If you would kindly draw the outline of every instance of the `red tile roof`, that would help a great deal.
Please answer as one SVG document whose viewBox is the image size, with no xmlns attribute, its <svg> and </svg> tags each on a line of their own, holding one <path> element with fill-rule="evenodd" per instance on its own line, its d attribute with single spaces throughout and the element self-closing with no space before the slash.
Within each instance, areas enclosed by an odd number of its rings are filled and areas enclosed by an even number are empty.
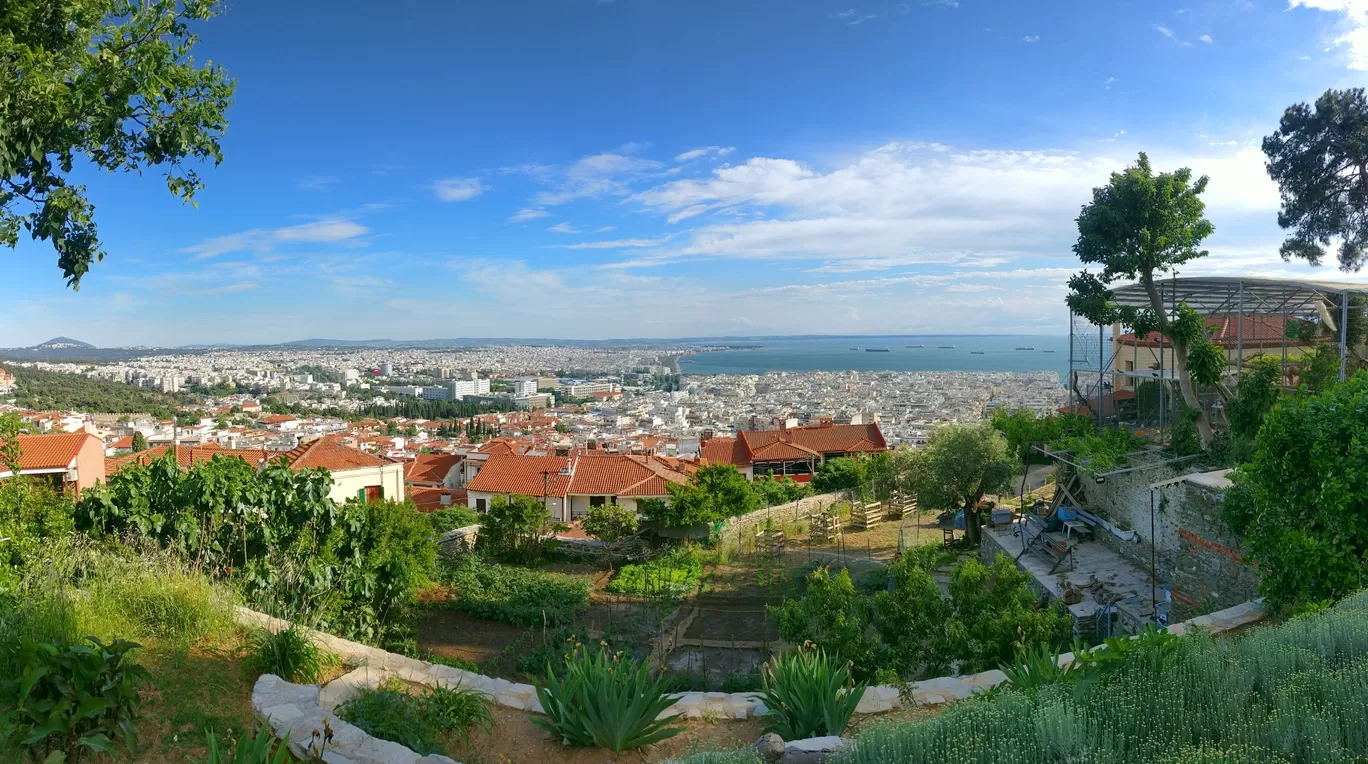
<svg viewBox="0 0 1368 764">
<path fill-rule="evenodd" d="M 16 437 L 21 450 L 20 463 L 21 470 L 69 469 L 88 439 L 100 440 L 93 435 L 81 432 L 79 433 L 44 434 L 21 434 Z M 5 469 L 1 464 L 0 469 Z"/>
<path fill-rule="evenodd" d="M 406 465 L 405 474 L 405 481 L 411 483 L 426 483 L 439 484 L 443 482 L 451 469 L 464 459 L 460 455 L 438 454 L 434 453 L 426 454 L 419 453 L 413 462 Z"/>
<path fill-rule="evenodd" d="M 276 414 L 263 417 L 257 420 L 259 423 L 268 425 L 275 424 L 281 424 L 297 420 L 294 416 L 283 414 Z"/>
<path fill-rule="evenodd" d="M 1290 345 L 1299 345 L 1299 340 L 1285 339 L 1289 322 L 1298 321 L 1292 316 L 1254 314 L 1244 316 L 1242 325 L 1239 317 L 1234 315 L 1218 315 L 1206 317 L 1205 324 L 1213 343 L 1219 346 L 1265 347 L 1282 345 L 1285 340 Z M 1152 331 L 1137 342 L 1135 333 L 1125 333 L 1117 336 L 1117 342 L 1123 346 L 1160 347 L 1160 332 Z M 1171 341 L 1165 338 L 1162 343 L 1167 347 L 1171 347 Z"/>
<path fill-rule="evenodd" d="M 324 436 L 304 443 L 292 450 L 279 455 L 285 457 L 290 467 L 296 469 L 323 467 L 333 472 L 380 466 L 394 462 L 388 459 L 346 446 L 342 441 L 342 436 L 334 434 Z"/>
<path fill-rule="evenodd" d="M 713 464 L 724 463 L 742 466 L 749 464 L 750 460 L 741 441 L 737 438 L 722 437 L 711 439 L 703 443 L 700 450 L 700 457 L 705 462 Z"/>
<path fill-rule="evenodd" d="M 281 456 L 283 452 L 260 449 L 230 449 L 214 444 L 196 446 L 174 445 L 175 459 L 182 468 L 187 469 L 195 464 L 207 461 L 218 455 L 240 458 L 254 466 Z M 163 456 L 173 446 L 159 446 L 134 454 L 106 458 L 106 473 L 111 474 L 130 464 L 139 464 L 146 465 Z"/>
<path fill-rule="evenodd" d="M 504 494 L 563 496 L 569 483 L 569 475 L 560 474 L 568 469 L 568 461 L 565 457 L 545 456 L 521 456 L 506 453 L 491 455 L 475 477 L 467 485 L 468 491 Z"/>
<path fill-rule="evenodd" d="M 580 452 L 569 457 L 497 455 L 491 457 L 467 487 L 470 491 L 534 496 L 599 495 L 642 496 L 665 496 L 668 482 L 683 483 L 687 478 L 683 472 L 673 469 L 669 463 L 650 457 Z"/>
<path fill-rule="evenodd" d="M 447 507 L 456 506 L 465 506 L 467 501 L 467 491 L 463 489 L 450 489 L 431 487 L 412 487 L 407 490 L 407 494 L 418 510 L 425 512 L 430 512 Z M 446 503 L 441 502 L 443 496 L 450 497 Z"/>
<path fill-rule="evenodd" d="M 877 424 L 872 423 L 865 425 L 841 425 L 823 424 L 774 430 L 740 432 L 737 438 L 714 438 L 702 444 L 700 456 L 705 463 L 726 463 L 742 466 L 764 461 L 792 461 L 820 458 L 825 454 L 838 453 L 846 454 L 887 450 L 887 444 Z"/>
</svg>

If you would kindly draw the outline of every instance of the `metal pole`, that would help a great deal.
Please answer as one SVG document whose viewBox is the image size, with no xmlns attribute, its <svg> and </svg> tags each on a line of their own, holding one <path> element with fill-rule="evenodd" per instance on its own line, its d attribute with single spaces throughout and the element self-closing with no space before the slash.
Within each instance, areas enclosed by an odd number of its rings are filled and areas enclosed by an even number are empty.
<svg viewBox="0 0 1368 764">
<path fill-rule="evenodd" d="M 1242 280 L 1239 287 L 1238 323 L 1237 328 L 1237 381 L 1242 378 L 1243 358 L 1243 329 L 1244 285 Z"/>
<path fill-rule="evenodd" d="M 1340 361 L 1339 380 L 1343 382 L 1346 378 L 1347 368 L 1347 328 L 1349 304 L 1349 294 L 1347 290 L 1341 293 L 1340 342 Z"/>
<path fill-rule="evenodd" d="M 1151 613 L 1152 618 L 1157 618 L 1156 568 L 1157 542 L 1155 527 L 1156 523 L 1155 518 L 1155 508 L 1154 493 L 1155 489 L 1151 487 L 1150 492 L 1151 514 L 1151 593 L 1152 606 Z"/>
<path fill-rule="evenodd" d="M 1069 400 L 1069 408 L 1070 412 L 1075 412 L 1075 407 L 1074 393 L 1075 381 L 1073 368 L 1074 360 L 1074 315 L 1071 310 L 1069 313 L 1069 368 L 1068 373 L 1069 379 L 1067 379 Z"/>
<path fill-rule="evenodd" d="M 1098 327 L 1099 337 L 1099 375 L 1097 384 L 1098 398 L 1098 425 L 1099 429 L 1103 427 L 1103 405 L 1102 401 L 1103 395 L 1104 371 L 1104 358 L 1103 341 L 1104 328 L 1100 323 Z"/>
</svg>

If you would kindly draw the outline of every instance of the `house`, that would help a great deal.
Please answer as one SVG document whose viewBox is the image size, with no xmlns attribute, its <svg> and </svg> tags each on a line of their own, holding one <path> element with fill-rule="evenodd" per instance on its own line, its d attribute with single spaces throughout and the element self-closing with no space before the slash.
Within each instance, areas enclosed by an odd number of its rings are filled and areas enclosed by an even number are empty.
<svg viewBox="0 0 1368 764">
<path fill-rule="evenodd" d="M 54 434 L 18 435 L 17 439 L 20 450 L 19 471 L 21 475 L 31 476 L 50 485 L 54 490 L 73 495 L 104 481 L 106 475 L 103 443 L 100 438 L 84 432 Z M 14 476 L 8 465 L 0 465 L 0 481 Z"/>
<path fill-rule="evenodd" d="M 341 435 L 333 434 L 307 441 L 290 451 L 278 455 L 285 458 L 290 467 L 296 470 L 319 467 L 329 469 L 333 479 L 333 487 L 328 496 L 340 504 L 350 497 L 366 500 L 385 499 L 401 501 L 405 498 L 404 465 L 396 461 L 352 448 L 344 444 Z"/>
<path fill-rule="evenodd" d="M 887 451 L 887 444 L 877 423 L 839 425 L 825 422 L 819 424 L 799 427 L 783 427 L 774 430 L 740 431 L 735 438 L 710 438 L 701 444 L 701 461 L 706 464 L 732 463 L 749 479 L 768 475 L 787 476 L 802 482 L 808 481 L 818 465 L 828 459 Z"/>
<path fill-rule="evenodd" d="M 276 414 L 258 418 L 257 423 L 270 429 L 276 430 L 281 432 L 297 430 L 301 426 L 301 421 L 291 415 L 283 414 Z"/>
<path fill-rule="evenodd" d="M 437 487 L 453 489 L 463 487 L 465 480 L 461 463 L 466 457 L 456 454 L 419 453 L 405 468 L 405 482 L 410 486 Z"/>
<path fill-rule="evenodd" d="M 444 508 L 454 506 L 465 506 L 467 502 L 467 492 L 463 489 L 452 489 L 436 487 L 409 487 L 409 497 L 418 510 L 424 512 L 431 512 Z"/>
<path fill-rule="evenodd" d="M 262 449 L 229 449 L 216 444 L 202 445 L 184 445 L 178 444 L 152 447 L 138 453 L 112 457 L 105 460 L 107 474 L 112 474 L 131 464 L 149 465 L 171 450 L 179 466 L 183 469 L 188 469 L 195 464 L 208 461 L 217 455 L 239 458 L 258 468 L 273 458 L 279 456 L 281 452 Z"/>
<path fill-rule="evenodd" d="M 635 510 L 638 501 L 647 498 L 667 498 L 669 482 L 682 483 L 687 480 L 686 466 L 656 457 L 581 451 L 576 450 L 565 456 L 530 456 L 507 454 L 490 456 L 477 475 L 466 485 L 468 506 L 483 512 L 495 496 L 523 495 L 541 498 L 556 520 L 570 523 L 586 514 L 591 507 L 615 503 Z"/>
</svg>

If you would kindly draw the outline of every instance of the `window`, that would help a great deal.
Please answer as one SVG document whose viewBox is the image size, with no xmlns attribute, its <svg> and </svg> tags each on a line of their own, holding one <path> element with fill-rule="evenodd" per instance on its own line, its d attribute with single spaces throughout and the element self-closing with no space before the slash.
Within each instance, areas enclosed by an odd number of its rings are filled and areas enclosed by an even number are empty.
<svg viewBox="0 0 1368 764">
<path fill-rule="evenodd" d="M 374 486 L 368 486 L 362 489 L 362 500 L 368 502 L 383 500 L 384 496 L 383 486 L 376 485 Z"/>
<path fill-rule="evenodd" d="M 604 506 L 606 502 L 607 497 L 603 496 L 590 496 L 589 507 L 595 507 Z"/>
<path fill-rule="evenodd" d="M 487 500 L 484 498 L 477 498 L 475 501 L 475 507 L 478 512 L 483 513 L 487 512 Z"/>
</svg>

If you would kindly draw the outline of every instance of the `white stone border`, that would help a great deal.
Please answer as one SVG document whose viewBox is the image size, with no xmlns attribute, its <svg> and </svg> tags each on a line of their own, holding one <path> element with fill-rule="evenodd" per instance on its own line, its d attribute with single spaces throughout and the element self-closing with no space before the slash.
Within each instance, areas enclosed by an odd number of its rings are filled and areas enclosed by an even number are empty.
<svg viewBox="0 0 1368 764">
<path fill-rule="evenodd" d="M 533 686 L 410 658 L 306 628 L 304 632 L 320 647 L 338 655 L 345 663 L 359 667 L 324 686 L 291 684 L 273 675 L 263 675 L 253 688 L 252 705 L 258 718 L 270 724 L 277 737 L 289 734 L 291 751 L 305 759 L 313 730 L 322 730 L 327 719 L 335 735 L 322 759 L 329 764 L 446 764 L 452 760 L 442 756 L 422 757 L 403 746 L 374 738 L 332 715 L 336 707 L 365 689 L 374 688 L 391 675 L 424 686 L 459 687 L 483 692 L 494 703 L 521 711 L 544 713 Z M 684 718 L 744 719 L 769 713 L 758 693 L 672 693 L 675 702 L 660 716 L 680 715 Z M 968 698 L 1007 680 L 999 669 L 967 675 L 934 678 L 910 683 L 910 697 L 915 705 L 935 705 Z M 1179 636 L 1198 628 L 1217 635 L 1261 620 L 1266 614 L 1261 601 L 1256 600 L 1170 626 L 1167 631 Z M 902 707 L 901 690 L 894 685 L 869 686 L 856 709 L 857 714 L 876 714 Z M 276 631 L 290 628 L 290 622 L 240 607 L 236 613 L 239 624 Z M 1061 665 L 1073 662 L 1072 652 L 1058 656 Z"/>
</svg>

